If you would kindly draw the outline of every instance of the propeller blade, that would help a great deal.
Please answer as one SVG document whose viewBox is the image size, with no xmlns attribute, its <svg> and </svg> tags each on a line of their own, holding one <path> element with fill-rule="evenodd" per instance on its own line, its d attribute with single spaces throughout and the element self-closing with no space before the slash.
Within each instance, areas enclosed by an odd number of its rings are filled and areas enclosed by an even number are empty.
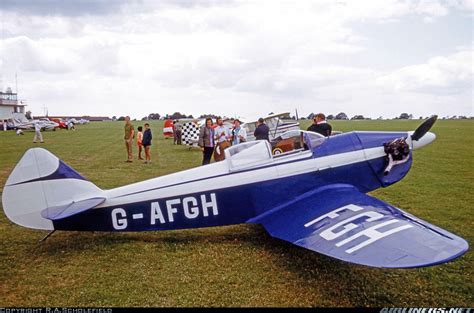
<svg viewBox="0 0 474 313">
<path fill-rule="evenodd" d="M 423 137 L 432 127 L 436 121 L 438 117 L 437 115 L 434 115 L 421 124 L 415 131 L 411 136 L 411 139 L 415 141 L 417 141 Z"/>
</svg>

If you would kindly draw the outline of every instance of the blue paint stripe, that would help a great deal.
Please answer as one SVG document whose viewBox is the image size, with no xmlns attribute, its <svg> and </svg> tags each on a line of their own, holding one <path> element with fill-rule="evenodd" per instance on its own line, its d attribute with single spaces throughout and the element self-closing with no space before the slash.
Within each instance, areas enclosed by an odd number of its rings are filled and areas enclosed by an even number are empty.
<svg viewBox="0 0 474 313">
<path fill-rule="evenodd" d="M 55 172 L 47 176 L 45 176 L 14 184 L 10 185 L 11 186 L 19 185 L 29 183 L 41 181 L 55 180 L 64 179 L 71 179 L 88 180 L 85 178 L 77 172 L 71 167 L 65 163 L 63 161 L 59 160 L 59 165 Z"/>
</svg>

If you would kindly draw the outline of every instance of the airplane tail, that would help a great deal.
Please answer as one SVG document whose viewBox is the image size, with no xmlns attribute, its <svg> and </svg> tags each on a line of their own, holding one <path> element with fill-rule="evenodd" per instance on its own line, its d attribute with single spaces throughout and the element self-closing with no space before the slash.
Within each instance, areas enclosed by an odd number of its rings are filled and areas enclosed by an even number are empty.
<svg viewBox="0 0 474 313">
<path fill-rule="evenodd" d="M 2 206 L 7 217 L 13 222 L 21 226 L 35 229 L 54 230 L 53 221 L 73 215 L 94 207 L 105 201 L 104 192 L 62 161 L 45 149 L 39 148 L 28 149 L 7 180 L 2 195 Z"/>
</svg>

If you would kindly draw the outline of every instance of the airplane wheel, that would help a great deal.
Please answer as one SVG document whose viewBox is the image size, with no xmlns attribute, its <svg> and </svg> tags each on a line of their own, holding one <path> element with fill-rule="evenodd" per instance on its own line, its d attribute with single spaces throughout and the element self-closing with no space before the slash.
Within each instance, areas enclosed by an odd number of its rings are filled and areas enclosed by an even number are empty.
<svg viewBox="0 0 474 313">
<path fill-rule="evenodd" d="M 283 150 L 280 148 L 275 148 L 274 150 L 273 148 L 272 154 L 275 155 L 279 155 L 283 153 Z"/>
</svg>

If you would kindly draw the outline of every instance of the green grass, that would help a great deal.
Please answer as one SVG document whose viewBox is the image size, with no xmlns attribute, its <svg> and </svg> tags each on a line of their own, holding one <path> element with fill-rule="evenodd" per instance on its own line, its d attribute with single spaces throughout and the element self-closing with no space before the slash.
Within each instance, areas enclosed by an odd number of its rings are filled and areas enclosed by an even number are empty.
<svg viewBox="0 0 474 313">
<path fill-rule="evenodd" d="M 58 232 L 43 243 L 37 242 L 46 232 L 27 229 L 10 223 L 1 210 L 0 221 L 0 306 L 266 306 L 457 306 L 470 307 L 474 306 L 473 250 L 453 262 L 428 268 L 397 270 L 376 269 L 341 262 L 272 238 L 259 226 L 245 225 L 178 231 L 131 233 Z M 386 189 L 375 191 L 374 195 L 436 225 L 457 234 L 473 244 L 474 121 L 438 121 L 433 130 L 439 137 L 433 144 L 415 152 L 413 169 L 403 181 Z M 151 126 L 156 139 L 152 148 L 152 165 L 147 166 L 137 162 L 128 165 L 122 138 L 122 122 L 105 122 L 79 126 L 76 132 L 62 130 L 44 133 L 45 144 L 32 144 L 33 133 L 28 132 L 23 136 L 16 136 L 14 132 L 0 132 L 0 187 L 4 186 L 6 179 L 24 152 L 31 147 L 40 146 L 48 149 L 100 187 L 107 189 L 198 166 L 201 161 L 201 152 L 175 145 L 161 135 L 162 123 L 154 121 Z M 413 130 L 420 121 L 338 121 L 332 123 L 336 130 Z M 303 121 L 302 127 L 308 127 L 308 121 Z"/>
</svg>

